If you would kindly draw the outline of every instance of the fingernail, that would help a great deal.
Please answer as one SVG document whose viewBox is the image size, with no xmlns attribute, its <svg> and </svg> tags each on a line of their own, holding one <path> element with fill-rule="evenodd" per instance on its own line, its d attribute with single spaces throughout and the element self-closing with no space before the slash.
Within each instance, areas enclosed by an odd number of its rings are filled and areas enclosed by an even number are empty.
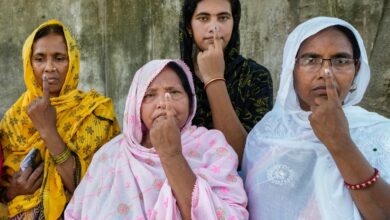
<svg viewBox="0 0 390 220">
<path fill-rule="evenodd" d="M 325 72 L 326 76 L 330 76 L 330 71 L 327 67 L 324 72 Z"/>
</svg>

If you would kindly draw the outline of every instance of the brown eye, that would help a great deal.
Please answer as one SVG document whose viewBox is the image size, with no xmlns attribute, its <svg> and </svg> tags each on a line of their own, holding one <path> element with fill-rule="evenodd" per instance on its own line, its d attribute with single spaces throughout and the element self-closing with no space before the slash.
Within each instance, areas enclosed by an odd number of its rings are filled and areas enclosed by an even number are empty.
<svg viewBox="0 0 390 220">
<path fill-rule="evenodd" d="M 352 60 L 353 59 L 345 58 L 336 58 L 332 59 L 332 64 L 337 65 L 350 64 Z"/>
<path fill-rule="evenodd" d="M 208 20 L 208 17 L 206 16 L 199 16 L 197 19 L 200 21 L 204 22 Z"/>
<path fill-rule="evenodd" d="M 312 57 L 304 57 L 300 59 L 301 62 L 300 63 L 304 65 L 309 65 L 314 64 L 316 63 L 316 59 Z"/>
<path fill-rule="evenodd" d="M 144 99 L 146 98 L 150 98 L 154 97 L 154 94 L 145 94 Z"/>
<path fill-rule="evenodd" d="M 219 19 L 221 21 L 226 21 L 230 19 L 230 17 L 226 15 L 224 16 L 220 16 Z"/>
<path fill-rule="evenodd" d="M 43 58 L 41 57 L 35 57 L 34 56 L 33 61 L 38 62 L 43 62 Z"/>
<path fill-rule="evenodd" d="M 59 56 L 55 58 L 57 59 L 55 60 L 60 61 L 65 61 L 65 57 L 63 56 Z"/>
</svg>

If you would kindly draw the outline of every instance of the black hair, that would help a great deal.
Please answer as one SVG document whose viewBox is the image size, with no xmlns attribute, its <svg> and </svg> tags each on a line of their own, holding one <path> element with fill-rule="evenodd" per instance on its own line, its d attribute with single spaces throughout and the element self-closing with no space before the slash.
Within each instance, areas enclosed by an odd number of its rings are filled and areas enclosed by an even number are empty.
<svg viewBox="0 0 390 220">
<path fill-rule="evenodd" d="M 184 22 L 186 27 L 190 27 L 192 17 L 196 9 L 198 3 L 202 1 L 203 0 L 184 0 L 184 2 L 182 8 L 182 15 L 184 18 Z M 241 10 L 240 4 L 239 0 L 229 0 L 231 7 L 232 15 L 234 20 L 239 19 Z"/>
<path fill-rule="evenodd" d="M 194 95 L 192 92 L 191 87 L 189 83 L 188 79 L 185 72 L 184 71 L 177 63 L 173 62 L 169 62 L 167 65 L 167 67 L 168 67 L 174 70 L 174 71 L 177 75 L 178 76 L 187 95 L 189 99 L 189 108 L 191 112 L 192 110 L 194 99 Z"/>
<path fill-rule="evenodd" d="M 181 18 L 179 24 L 180 29 L 179 30 L 180 37 L 182 42 L 180 43 L 181 57 L 184 62 L 189 66 L 191 71 L 194 72 L 193 62 L 193 44 L 195 43 L 192 37 L 187 28 L 191 27 L 191 20 L 193 16 L 197 6 L 202 0 L 184 0 L 182 7 L 181 14 Z M 224 50 L 224 55 L 226 65 L 236 58 L 239 54 L 240 43 L 239 30 L 239 26 L 241 14 L 241 5 L 239 0 L 228 0 L 230 4 L 233 20 L 233 27 L 231 36 L 230 40 L 226 46 Z"/>
<path fill-rule="evenodd" d="M 347 37 L 350 42 L 352 46 L 353 53 L 353 57 L 356 61 L 360 60 L 361 53 L 358 42 L 357 41 L 356 37 L 352 31 L 348 28 L 344 26 L 340 25 L 334 25 L 336 26 L 332 26 L 332 27 L 341 32 Z"/>
<path fill-rule="evenodd" d="M 42 29 L 38 30 L 34 37 L 33 43 L 34 41 L 34 43 L 39 39 L 53 33 L 62 36 L 64 39 L 65 41 L 65 36 L 64 34 L 63 27 L 57 24 L 54 24 L 43 27 Z"/>
</svg>

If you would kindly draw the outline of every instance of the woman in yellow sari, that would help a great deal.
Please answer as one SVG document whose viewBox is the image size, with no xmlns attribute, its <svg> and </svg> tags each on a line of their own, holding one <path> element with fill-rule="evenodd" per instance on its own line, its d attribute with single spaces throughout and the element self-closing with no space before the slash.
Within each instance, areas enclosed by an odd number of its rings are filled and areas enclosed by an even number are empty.
<svg viewBox="0 0 390 220">
<path fill-rule="evenodd" d="M 77 89 L 79 78 L 79 67 L 80 57 L 76 42 L 64 25 L 55 20 L 50 20 L 39 26 L 27 39 L 24 45 L 23 50 L 24 79 L 27 90 L 5 114 L 3 119 L 0 123 L 0 138 L 4 153 L 4 168 L 6 177 L 2 184 L 2 197 L 8 204 L 8 214 L 11 219 L 60 219 L 64 209 L 79 181 L 84 174 L 95 152 L 106 142 L 120 132 L 115 116 L 111 100 L 92 90 L 86 93 Z M 36 149 L 35 165 L 22 160 L 32 149 Z M 42 158 L 41 164 L 38 157 Z"/>
</svg>

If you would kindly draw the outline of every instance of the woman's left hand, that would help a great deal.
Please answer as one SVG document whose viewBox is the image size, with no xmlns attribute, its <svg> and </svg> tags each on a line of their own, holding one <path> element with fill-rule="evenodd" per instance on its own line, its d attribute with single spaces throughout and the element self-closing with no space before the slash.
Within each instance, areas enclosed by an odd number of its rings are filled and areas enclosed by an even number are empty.
<svg viewBox="0 0 390 220">
<path fill-rule="evenodd" d="M 175 117 L 176 113 L 171 104 L 171 97 L 169 93 L 165 93 L 165 100 L 159 105 L 166 108 L 160 108 L 155 111 L 153 115 L 155 118 L 149 132 L 151 142 L 153 146 L 156 150 L 159 155 L 161 160 L 171 158 L 182 154 L 181 143 L 181 138 L 180 129 L 178 125 Z"/>
<path fill-rule="evenodd" d="M 32 101 L 27 108 L 27 113 L 32 122 L 34 127 L 40 134 L 44 136 L 48 135 L 51 131 L 56 130 L 56 112 L 55 108 L 51 105 L 50 98 L 49 86 L 47 77 L 44 74 L 43 79 L 43 97 L 39 97 Z"/>
<path fill-rule="evenodd" d="M 315 101 L 316 106 L 311 106 L 312 113 L 309 117 L 309 120 L 315 134 L 321 142 L 325 144 L 328 148 L 331 146 L 336 146 L 337 144 L 344 143 L 351 140 L 349 130 L 348 122 L 342 108 L 342 102 L 339 97 L 336 87 L 336 82 L 332 73 L 329 69 L 327 74 L 325 71 L 325 80 L 326 86 L 327 98 L 319 97 L 316 98 Z"/>
</svg>

